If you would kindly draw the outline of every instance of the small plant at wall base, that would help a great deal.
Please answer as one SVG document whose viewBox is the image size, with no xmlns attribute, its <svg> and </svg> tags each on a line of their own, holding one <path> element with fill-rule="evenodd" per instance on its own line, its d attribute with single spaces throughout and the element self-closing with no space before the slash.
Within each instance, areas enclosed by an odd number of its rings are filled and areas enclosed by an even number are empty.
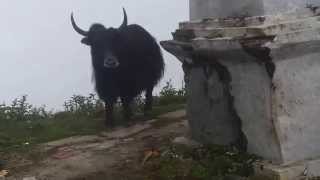
<svg viewBox="0 0 320 180">
<path fill-rule="evenodd" d="M 180 89 L 176 90 L 178 89 L 174 88 L 171 80 L 167 81 L 165 86 L 161 89 L 159 98 L 157 102 L 160 105 L 167 105 L 171 103 L 185 103 L 186 101 L 186 90 L 184 86 Z"/>
</svg>

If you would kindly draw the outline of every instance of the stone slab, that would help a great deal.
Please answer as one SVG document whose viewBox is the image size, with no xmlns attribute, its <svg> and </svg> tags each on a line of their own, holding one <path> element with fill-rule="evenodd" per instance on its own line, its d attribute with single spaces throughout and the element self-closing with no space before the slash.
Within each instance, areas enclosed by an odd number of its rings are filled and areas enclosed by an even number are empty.
<svg viewBox="0 0 320 180">
<path fill-rule="evenodd" d="M 258 26 L 264 24 L 275 24 L 280 23 L 284 21 L 294 21 L 310 17 L 315 16 L 319 14 L 319 11 L 311 11 L 311 10 L 307 8 L 302 8 L 304 9 L 299 9 L 298 11 L 292 12 L 288 12 L 275 15 L 263 15 L 259 16 L 241 17 L 218 18 L 203 19 L 187 21 L 179 23 L 179 29 L 202 29 L 210 27 L 213 28 L 218 28 L 237 27 L 241 27 Z"/>
<path fill-rule="evenodd" d="M 36 177 L 26 177 L 21 180 L 37 180 Z"/>
<path fill-rule="evenodd" d="M 100 150 L 104 150 L 109 149 L 115 146 L 118 142 L 117 140 L 107 140 L 109 141 L 105 141 L 96 143 L 83 144 L 74 146 L 74 150 L 84 150 L 89 149 Z"/>
<path fill-rule="evenodd" d="M 182 109 L 184 110 L 180 110 L 172 112 L 167 113 L 159 116 L 158 118 L 173 119 L 177 119 L 184 118 L 186 115 L 186 110 Z"/>
<path fill-rule="evenodd" d="M 319 158 L 314 160 L 308 160 L 288 165 L 277 165 L 271 164 L 267 162 L 263 162 L 255 163 L 254 166 L 255 175 L 256 179 L 263 180 L 301 180 L 310 179 L 318 177 L 319 179 L 320 175 L 320 162 Z"/>
<path fill-rule="evenodd" d="M 302 37 L 318 36 L 314 32 L 318 33 L 320 28 L 320 17 L 318 16 L 301 19 L 291 20 L 284 20 L 280 22 L 274 23 L 266 23 L 259 25 L 249 25 L 241 27 L 214 27 L 210 25 L 206 26 L 206 23 L 185 25 L 177 31 L 177 35 L 182 34 L 180 33 L 190 34 L 190 38 L 203 38 L 211 40 L 215 39 L 224 38 L 241 39 L 257 37 L 270 36 L 281 36 L 282 39 L 301 39 L 305 40 L 307 39 Z"/>
<path fill-rule="evenodd" d="M 185 137 L 177 137 L 173 140 L 173 144 L 182 145 L 193 148 L 200 146 L 201 144 L 189 138 Z"/>
<path fill-rule="evenodd" d="M 295 31 L 299 31 L 314 28 L 320 28 L 319 16 L 315 17 L 311 17 L 299 20 L 291 21 L 286 21 L 275 24 L 265 24 L 258 26 L 237 27 L 223 28 L 206 28 L 203 30 L 198 30 L 200 29 L 195 30 L 195 33 L 196 37 L 202 37 L 215 38 L 213 35 L 218 34 L 222 37 L 253 37 L 257 36 L 259 37 L 264 36 L 268 36 L 273 35 L 282 34 Z"/>
<path fill-rule="evenodd" d="M 117 130 L 104 134 L 105 137 L 113 139 L 121 139 L 126 138 L 133 135 L 143 131 L 147 129 L 151 128 L 152 125 L 150 124 L 136 124 L 136 125 L 126 128 L 120 128 Z"/>
<path fill-rule="evenodd" d="M 75 136 L 59 140 L 54 141 L 47 143 L 42 144 L 43 147 L 47 150 L 57 147 L 70 144 L 74 144 L 86 142 L 92 141 L 96 141 L 102 138 L 94 135 L 90 136 L 92 135 L 88 136 Z"/>
</svg>

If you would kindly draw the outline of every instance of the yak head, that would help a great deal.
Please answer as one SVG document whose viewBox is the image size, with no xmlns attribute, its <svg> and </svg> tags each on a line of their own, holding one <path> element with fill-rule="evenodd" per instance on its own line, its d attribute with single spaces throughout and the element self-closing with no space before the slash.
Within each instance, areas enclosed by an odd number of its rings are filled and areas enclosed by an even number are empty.
<svg viewBox="0 0 320 180">
<path fill-rule="evenodd" d="M 94 24 L 90 27 L 89 31 L 82 30 L 81 28 L 77 26 L 73 17 L 73 12 L 71 15 L 71 22 L 73 27 L 76 32 L 85 37 L 81 41 L 81 42 L 91 47 L 94 64 L 101 67 L 102 66 L 106 68 L 117 68 L 120 64 L 118 55 L 122 53 L 118 51 L 122 50 L 121 49 L 121 30 L 127 27 L 127 17 L 125 9 L 123 7 L 124 19 L 122 25 L 118 28 L 106 28 L 100 24 Z"/>
</svg>

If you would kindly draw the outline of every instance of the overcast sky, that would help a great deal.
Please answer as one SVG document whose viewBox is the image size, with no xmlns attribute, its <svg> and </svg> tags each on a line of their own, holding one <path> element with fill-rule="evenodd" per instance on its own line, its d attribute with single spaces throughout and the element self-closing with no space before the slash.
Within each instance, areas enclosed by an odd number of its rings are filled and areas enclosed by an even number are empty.
<svg viewBox="0 0 320 180">
<path fill-rule="evenodd" d="M 171 32 L 178 28 L 178 22 L 184 21 L 188 19 L 188 1 L 156 0 L 58 0 L 51 1 L 37 0 L 20 1 L 16 0 L 1 0 L 0 13 L 0 32 L 1 36 L 0 53 L 0 80 L 1 84 L 0 95 L 0 102 L 10 103 L 13 99 L 27 93 L 29 101 L 33 104 L 38 105 L 46 104 L 50 108 L 61 108 L 64 101 L 74 94 L 79 94 L 86 95 L 93 91 L 93 85 L 91 82 L 91 62 L 89 47 L 85 46 L 80 43 L 81 37 L 73 31 L 70 22 L 70 14 L 72 10 L 78 25 L 84 29 L 88 29 L 91 24 L 95 22 L 103 23 L 107 27 L 111 26 L 117 27 L 121 24 L 123 16 L 121 7 L 125 7 L 127 11 L 129 23 L 136 23 L 145 27 L 158 41 L 171 39 Z M 181 87 L 183 75 L 180 64 L 174 57 L 163 51 L 165 56 L 166 64 L 166 71 L 165 76 L 158 88 L 162 86 L 167 79 L 172 79 L 175 86 Z"/>
</svg>

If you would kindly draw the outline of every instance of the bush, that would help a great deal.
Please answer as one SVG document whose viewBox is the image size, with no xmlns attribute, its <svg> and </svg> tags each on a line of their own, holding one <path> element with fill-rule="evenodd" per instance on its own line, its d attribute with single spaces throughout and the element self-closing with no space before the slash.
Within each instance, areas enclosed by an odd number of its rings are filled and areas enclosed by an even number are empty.
<svg viewBox="0 0 320 180">
<path fill-rule="evenodd" d="M 100 99 L 99 100 L 95 94 L 89 94 L 89 96 L 88 97 L 80 95 L 73 95 L 69 100 L 65 101 L 64 105 L 64 109 L 66 113 L 67 112 L 75 114 L 75 113 L 83 115 L 93 115 L 99 111 L 104 109 L 104 105 L 102 101 Z"/>
<path fill-rule="evenodd" d="M 159 99 L 158 97 L 158 101 L 159 105 L 179 104 L 185 103 L 186 101 L 186 96 L 187 96 L 185 87 L 181 87 L 183 88 L 177 90 L 177 89 L 173 87 L 172 82 L 170 79 L 169 81 L 167 81 L 165 86 L 161 89 Z"/>
<path fill-rule="evenodd" d="M 14 99 L 10 105 L 0 104 L 0 121 L 6 121 L 10 120 L 17 121 L 35 121 L 53 118 L 54 117 L 62 117 L 66 115 L 78 115 L 93 116 L 100 115 L 104 110 L 104 105 L 103 101 L 98 98 L 96 94 L 89 94 L 89 96 L 73 95 L 70 99 L 65 101 L 63 105 L 64 107 L 64 111 L 56 113 L 51 112 L 46 110 L 46 106 L 36 107 L 27 102 L 27 95 L 24 95 L 19 98 Z M 173 87 L 171 79 L 166 84 L 161 90 L 159 96 L 154 96 L 154 106 L 164 106 L 172 104 L 184 104 L 186 101 L 186 91 L 184 87 L 178 90 Z M 134 99 L 134 106 L 138 111 L 142 111 L 145 99 L 140 95 Z M 116 106 L 117 107 L 121 106 L 119 102 Z"/>
<path fill-rule="evenodd" d="M 32 106 L 32 105 L 27 102 L 27 95 L 23 95 L 21 98 L 17 98 L 13 100 L 11 105 L 1 104 L 0 107 L 0 120 L 6 120 L 25 121 L 40 120 L 49 118 L 51 117 L 53 113 L 49 111 L 47 111 L 45 106 L 37 107 Z"/>
</svg>

